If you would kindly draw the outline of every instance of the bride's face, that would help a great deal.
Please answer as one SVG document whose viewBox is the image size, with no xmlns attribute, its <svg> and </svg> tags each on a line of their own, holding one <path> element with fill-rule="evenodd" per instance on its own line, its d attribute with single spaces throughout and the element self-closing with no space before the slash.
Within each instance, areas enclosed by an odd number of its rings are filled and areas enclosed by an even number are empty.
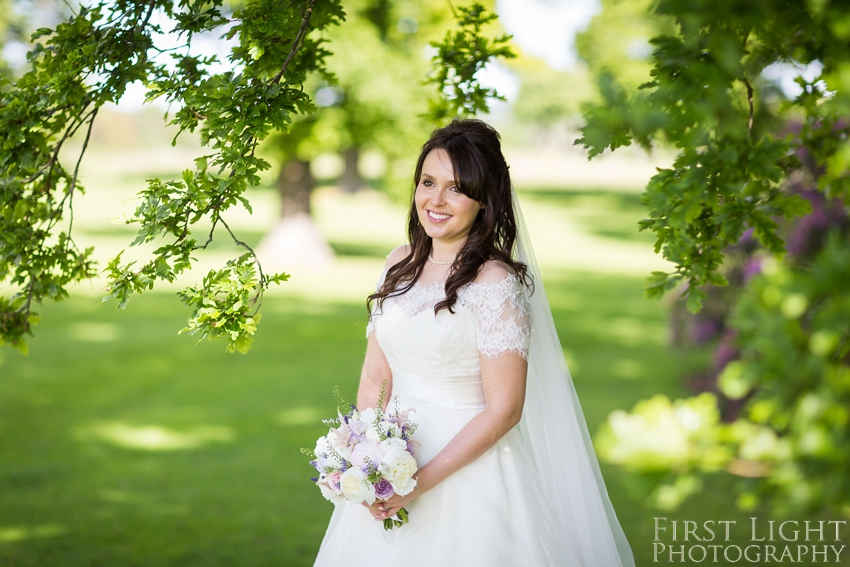
<svg viewBox="0 0 850 567">
<path fill-rule="evenodd" d="M 448 244 L 464 240 L 468 235 L 482 205 L 477 201 L 460 192 L 451 161 L 445 149 L 432 150 L 425 158 L 420 178 L 415 191 L 415 203 L 419 220 L 426 232 L 433 240 Z"/>
</svg>

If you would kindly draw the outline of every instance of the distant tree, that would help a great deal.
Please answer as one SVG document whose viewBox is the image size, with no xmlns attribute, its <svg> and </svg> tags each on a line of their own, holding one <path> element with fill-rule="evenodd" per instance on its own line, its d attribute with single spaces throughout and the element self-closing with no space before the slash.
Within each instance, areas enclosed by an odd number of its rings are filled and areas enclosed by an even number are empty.
<svg viewBox="0 0 850 567">
<path fill-rule="evenodd" d="M 523 123 L 535 127 L 543 134 L 563 128 L 566 122 L 573 127 L 580 118 L 581 105 L 595 97 L 593 77 L 582 64 L 568 71 L 561 71 L 550 68 L 544 61 L 535 58 L 520 56 L 517 60 L 511 63 L 510 68 L 520 77 L 520 90 L 512 106 L 513 115 Z"/>
<path fill-rule="evenodd" d="M 726 346 L 736 350 L 737 360 L 725 359 L 717 384 L 728 399 L 741 400 L 734 423 L 724 423 L 714 395 L 671 402 L 660 396 L 637 405 L 632 415 L 615 412 L 597 440 L 602 456 L 650 476 L 658 482 L 653 499 L 670 508 L 699 487 L 702 473 L 723 469 L 748 479 L 741 487 L 739 506 L 750 509 L 765 499 L 776 507 L 843 513 L 850 499 L 850 344 L 850 240 L 846 220 L 850 191 L 850 120 L 850 6 L 836 2 L 811 3 L 770 0 L 729 4 L 704 0 L 660 0 L 652 16 L 675 25 L 671 32 L 651 38 L 651 79 L 637 90 L 603 69 L 599 77 L 600 101 L 585 108 L 587 123 L 579 141 L 592 156 L 636 142 L 647 149 L 661 143 L 674 146 L 679 154 L 671 167 L 660 169 L 648 184 L 643 199 L 649 214 L 639 225 L 657 235 L 655 249 L 674 265 L 671 272 L 654 272 L 648 281 L 647 293 L 656 298 L 683 282 L 688 309 L 699 312 L 708 286 L 723 287 L 746 244 L 748 277 L 730 318 L 734 336 Z M 777 100 L 776 89 L 767 84 L 762 71 L 773 64 L 799 74 L 804 66 L 820 70 L 819 77 L 796 77 L 801 93 L 790 101 Z M 793 219 L 803 217 L 801 223 L 826 227 L 810 253 L 785 255 L 787 244 L 796 232 L 787 228 Z M 799 190 L 800 183 L 817 189 L 815 195 Z M 825 223 L 826 213 L 846 221 Z"/>
<path fill-rule="evenodd" d="M 637 89 L 640 85 L 650 80 L 652 47 L 650 40 L 657 36 L 675 33 L 675 24 L 671 16 L 652 10 L 656 0 L 601 0 L 601 12 L 593 18 L 587 28 L 576 35 L 575 46 L 579 57 L 592 72 L 598 75 L 603 73 L 612 75 L 623 88 L 629 90 Z"/>
<path fill-rule="evenodd" d="M 337 154 L 342 157 L 344 168 L 337 184 L 343 191 L 354 192 L 365 185 L 358 168 L 363 151 L 372 151 L 381 154 L 389 165 L 381 177 L 370 182 L 395 194 L 406 193 L 409 179 L 399 180 L 393 163 L 415 152 L 416 144 L 427 135 L 428 123 L 421 117 L 427 109 L 428 93 L 421 85 L 430 68 L 424 53 L 428 38 L 452 24 L 448 4 L 441 0 L 426 2 L 360 0 L 346 3 L 347 20 L 329 39 L 329 47 L 333 52 L 325 62 L 333 80 L 315 77 L 304 85 L 317 104 L 316 112 L 298 117 L 289 131 L 270 136 L 263 153 L 275 161 L 279 171 L 275 184 L 281 196 L 281 219 L 261 244 L 261 254 L 265 261 L 280 265 L 299 263 L 322 263 L 330 256 L 330 250 L 310 219 L 310 195 L 317 184 L 309 166 L 319 154 Z"/>
</svg>

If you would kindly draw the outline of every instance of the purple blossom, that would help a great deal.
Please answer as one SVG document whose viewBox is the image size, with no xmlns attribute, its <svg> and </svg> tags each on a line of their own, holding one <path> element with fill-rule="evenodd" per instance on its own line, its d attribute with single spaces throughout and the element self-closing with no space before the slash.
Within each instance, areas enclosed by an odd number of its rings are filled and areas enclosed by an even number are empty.
<svg viewBox="0 0 850 567">
<path fill-rule="evenodd" d="M 715 319 L 704 317 L 700 317 L 695 321 L 690 333 L 692 341 L 696 344 L 703 344 L 713 339 L 721 331 L 722 327 L 721 323 Z"/>
<path fill-rule="evenodd" d="M 376 497 L 380 499 L 385 500 L 391 497 L 394 493 L 391 483 L 385 479 L 381 479 L 374 485 Z"/>
<path fill-rule="evenodd" d="M 745 283 L 747 282 L 757 275 L 761 273 L 762 267 L 762 258 L 755 257 L 747 260 L 744 264 L 742 269 Z"/>
<path fill-rule="evenodd" d="M 786 241 L 786 248 L 791 256 L 809 257 L 821 249 L 825 238 L 830 229 L 838 227 L 846 227 L 848 223 L 847 213 L 842 202 L 838 199 L 828 200 L 820 191 L 813 189 L 801 189 L 796 192 L 803 198 L 809 201 L 812 207 L 812 213 L 801 218 L 794 226 Z"/>
<path fill-rule="evenodd" d="M 739 358 L 740 354 L 735 344 L 736 332 L 732 330 L 727 332 L 719 344 L 715 353 L 713 362 L 714 367 L 718 374 L 730 362 Z"/>
<path fill-rule="evenodd" d="M 412 440 L 408 438 L 407 443 L 407 448 L 408 452 L 412 455 L 415 455 L 414 448 L 414 444 Z"/>
</svg>

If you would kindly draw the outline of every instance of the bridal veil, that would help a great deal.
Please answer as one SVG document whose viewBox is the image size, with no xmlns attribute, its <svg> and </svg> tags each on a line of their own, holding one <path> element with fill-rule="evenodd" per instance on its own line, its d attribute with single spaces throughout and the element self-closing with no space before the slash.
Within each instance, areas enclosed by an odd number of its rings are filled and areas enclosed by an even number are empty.
<svg viewBox="0 0 850 567">
<path fill-rule="evenodd" d="M 517 225 L 516 258 L 528 266 L 528 273 L 533 277 L 534 289 L 529 298 L 532 325 L 526 397 L 522 418 L 519 426 L 525 447 L 531 455 L 539 477 L 542 491 L 551 507 L 547 515 L 555 521 L 551 528 L 561 557 L 574 557 L 581 567 L 634 567 L 634 560 L 631 549 L 610 502 L 583 414 L 565 359 L 515 190 L 511 190 Z"/>
</svg>

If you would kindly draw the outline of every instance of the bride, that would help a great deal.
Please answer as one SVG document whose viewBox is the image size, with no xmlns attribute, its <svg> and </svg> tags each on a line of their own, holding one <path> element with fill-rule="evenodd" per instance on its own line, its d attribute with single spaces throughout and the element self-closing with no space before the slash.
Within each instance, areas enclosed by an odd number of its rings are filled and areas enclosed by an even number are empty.
<svg viewBox="0 0 850 567">
<path fill-rule="evenodd" d="M 412 418 L 417 424 L 415 453 L 419 467 L 416 489 L 405 496 L 395 495 L 372 506 L 337 503 L 316 560 L 315 566 L 531 567 L 544 566 L 617 567 L 634 566 L 631 550 L 611 506 L 564 359 L 540 277 L 525 233 L 497 131 L 480 120 L 457 120 L 433 133 L 423 147 L 416 166 L 414 193 L 408 219 L 408 243 L 390 253 L 375 293 L 370 296 L 371 316 L 367 331 L 367 349 L 357 397 L 358 408 L 375 407 L 382 384 L 405 407 L 415 408 Z M 387 532 L 380 522 L 405 507 L 410 523 Z"/>
</svg>

